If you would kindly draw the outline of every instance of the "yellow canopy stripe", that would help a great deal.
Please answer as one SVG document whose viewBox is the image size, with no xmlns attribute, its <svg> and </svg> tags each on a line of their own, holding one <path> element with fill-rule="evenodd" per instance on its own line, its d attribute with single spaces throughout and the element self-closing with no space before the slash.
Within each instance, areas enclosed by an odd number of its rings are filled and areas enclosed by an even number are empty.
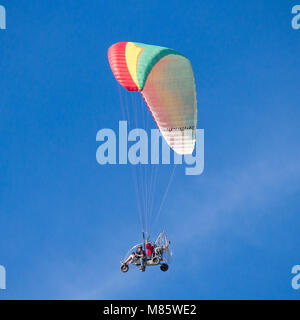
<svg viewBox="0 0 300 320">
<path fill-rule="evenodd" d="M 140 89 L 140 88 L 137 77 L 137 70 L 138 60 L 140 55 L 144 49 L 137 46 L 133 43 L 132 42 L 128 42 L 126 46 L 125 53 L 126 61 L 129 72 L 133 80 L 138 88 Z"/>
</svg>

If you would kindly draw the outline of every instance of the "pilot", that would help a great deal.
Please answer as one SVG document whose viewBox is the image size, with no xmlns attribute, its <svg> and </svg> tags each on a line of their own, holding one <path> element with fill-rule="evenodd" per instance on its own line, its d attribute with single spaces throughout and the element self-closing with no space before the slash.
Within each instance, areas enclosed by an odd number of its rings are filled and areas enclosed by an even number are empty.
<svg viewBox="0 0 300 320">
<path fill-rule="evenodd" d="M 135 253 L 135 258 L 136 256 L 139 260 L 141 266 L 140 269 L 142 272 L 145 271 L 145 251 L 143 249 L 142 245 L 139 245 L 137 248 L 136 252 Z"/>
</svg>

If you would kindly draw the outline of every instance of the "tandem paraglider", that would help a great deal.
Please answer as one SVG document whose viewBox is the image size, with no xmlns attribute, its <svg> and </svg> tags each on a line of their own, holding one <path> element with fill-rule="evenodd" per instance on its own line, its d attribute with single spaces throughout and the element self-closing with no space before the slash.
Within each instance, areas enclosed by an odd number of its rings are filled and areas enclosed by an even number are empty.
<svg viewBox="0 0 300 320">
<path fill-rule="evenodd" d="M 119 42 L 112 45 L 108 50 L 108 58 L 111 70 L 119 84 L 129 92 L 129 96 L 119 88 L 120 103 L 124 117 L 130 125 L 134 124 L 137 128 L 140 123 L 146 131 L 149 124 L 156 125 L 160 131 L 163 138 L 174 154 L 174 159 L 180 155 L 192 155 L 195 149 L 197 129 L 197 103 L 195 81 L 192 66 L 189 59 L 177 51 L 164 47 L 134 42 Z M 178 163 L 175 160 L 173 166 L 150 164 L 141 160 L 141 150 L 148 154 L 150 148 L 146 142 L 137 137 L 128 140 L 137 142 L 131 148 L 131 153 L 136 152 L 138 161 L 134 162 L 133 178 L 141 227 L 143 234 L 148 234 L 147 241 L 136 245 L 130 250 L 121 263 L 121 272 L 127 272 L 130 264 L 139 268 L 143 272 L 149 266 L 159 266 L 164 273 L 168 269 L 171 256 L 170 243 L 165 232 L 162 232 L 154 243 L 149 242 L 153 224 L 157 222 L 175 174 L 175 170 Z M 123 139 L 119 144 L 120 149 L 128 142 Z M 123 164 L 127 163 L 127 153 L 121 160 Z M 150 113 L 144 106 L 145 101 Z M 138 91 L 139 95 L 131 94 Z M 166 163 L 164 156 L 162 162 Z M 134 99 L 140 99 L 139 103 Z M 160 166 L 161 172 L 157 171 Z"/>
</svg>

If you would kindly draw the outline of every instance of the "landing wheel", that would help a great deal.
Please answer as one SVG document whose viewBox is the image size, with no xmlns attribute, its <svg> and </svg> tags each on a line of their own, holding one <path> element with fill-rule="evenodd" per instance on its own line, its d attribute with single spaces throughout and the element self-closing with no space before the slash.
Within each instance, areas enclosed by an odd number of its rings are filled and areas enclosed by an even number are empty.
<svg viewBox="0 0 300 320">
<path fill-rule="evenodd" d="M 163 264 L 162 263 L 160 267 L 161 271 L 166 272 L 168 269 L 168 264 L 164 263 Z"/>
<path fill-rule="evenodd" d="M 123 266 L 122 264 L 120 268 L 121 270 L 121 271 L 125 273 L 129 270 L 129 266 L 127 264 L 123 264 Z"/>
</svg>

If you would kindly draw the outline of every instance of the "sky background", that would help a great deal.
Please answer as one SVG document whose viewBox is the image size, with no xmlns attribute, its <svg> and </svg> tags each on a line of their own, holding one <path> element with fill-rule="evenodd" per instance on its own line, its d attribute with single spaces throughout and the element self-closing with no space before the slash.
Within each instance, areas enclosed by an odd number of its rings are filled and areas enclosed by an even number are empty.
<svg viewBox="0 0 300 320">
<path fill-rule="evenodd" d="M 0 30 L 0 264 L 5 266 L 7 273 L 7 290 L 0 290 L 0 299 L 300 299 L 300 292 L 291 288 L 292 266 L 300 263 L 299 245 L 300 211 L 300 108 L 299 74 L 300 32 L 291 28 L 291 9 L 298 1 L 281 0 L 223 1 L 218 0 L 174 1 L 80 1 L 0 0 L 7 10 L 7 31 Z M 117 129 L 122 116 L 118 85 L 109 67 L 106 53 L 109 46 L 118 41 L 134 41 L 165 46 L 178 50 L 190 59 L 194 69 L 198 100 L 198 128 L 205 129 L 205 170 L 201 176 L 184 176 L 184 167 L 178 167 L 154 234 L 166 227 L 172 241 L 174 256 L 168 272 L 163 273 L 157 268 L 149 268 L 145 274 L 131 268 L 127 275 L 120 272 L 120 260 L 131 246 L 141 239 L 131 165 L 100 166 L 96 161 L 96 132 L 103 128 Z M 163 177 L 169 168 L 161 168 Z"/>
</svg>

